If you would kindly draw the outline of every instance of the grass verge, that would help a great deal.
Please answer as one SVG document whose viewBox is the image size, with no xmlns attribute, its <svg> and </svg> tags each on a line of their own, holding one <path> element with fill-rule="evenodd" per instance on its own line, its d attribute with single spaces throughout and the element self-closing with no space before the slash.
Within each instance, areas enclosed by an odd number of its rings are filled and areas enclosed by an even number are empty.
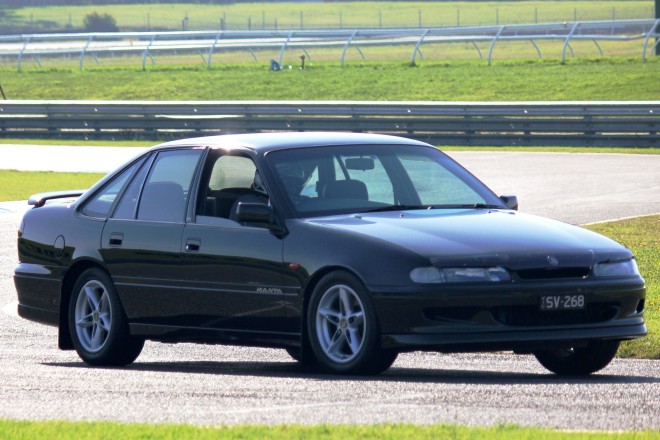
<svg viewBox="0 0 660 440">
<path fill-rule="evenodd" d="M 632 250 L 635 255 L 640 271 L 646 282 L 647 290 L 645 308 L 645 319 L 648 330 L 647 337 L 623 343 L 617 355 L 621 357 L 660 359 L 660 221 L 660 215 L 653 215 L 625 220 L 587 225 L 587 228 L 616 240 Z"/>
<path fill-rule="evenodd" d="M 28 172 L 9 170 L 0 170 L 0 201 L 6 201 L 25 200 L 33 194 L 48 191 L 53 191 L 75 189 L 82 189 L 90 187 L 101 178 L 105 174 L 93 173 L 70 173 L 48 172 Z"/>
<path fill-rule="evenodd" d="M 62 439 L 92 440 L 121 438 L 126 440 L 141 439 L 154 439 L 194 438 L 198 440 L 211 439 L 298 439 L 343 440 L 358 439 L 362 440 L 451 439 L 543 440 L 563 439 L 568 438 L 578 440 L 607 439 L 630 439 L 641 440 L 660 439 L 660 431 L 622 432 L 569 432 L 537 428 L 526 428 L 511 424 L 497 425 L 493 427 L 469 427 L 454 425 L 425 425 L 393 424 L 360 426 L 344 425 L 321 425 L 311 426 L 289 425 L 264 426 L 260 425 L 246 425 L 226 427 L 201 427 L 186 425 L 164 425 L 124 424 L 109 422 L 86 422 L 76 423 L 59 421 L 43 422 L 0 420 L 0 439 L 26 440 L 41 439 L 57 440 Z"/>
<path fill-rule="evenodd" d="M 294 69 L 277 72 L 270 72 L 268 62 L 223 64 L 208 70 L 204 65 L 154 65 L 144 72 L 137 67 L 93 66 L 81 72 L 76 68 L 25 67 L 20 74 L 12 67 L 0 68 L 3 89 L 9 100 L 50 100 L 293 100 L 424 101 L 494 101 L 659 100 L 660 94 L 657 79 L 660 75 L 660 57 L 652 57 L 644 64 L 637 58 L 575 59 L 563 66 L 558 59 L 501 61 L 489 67 L 482 61 L 426 61 L 416 68 L 405 62 L 360 61 L 342 68 L 335 62 L 310 63 L 306 70 Z"/>
</svg>

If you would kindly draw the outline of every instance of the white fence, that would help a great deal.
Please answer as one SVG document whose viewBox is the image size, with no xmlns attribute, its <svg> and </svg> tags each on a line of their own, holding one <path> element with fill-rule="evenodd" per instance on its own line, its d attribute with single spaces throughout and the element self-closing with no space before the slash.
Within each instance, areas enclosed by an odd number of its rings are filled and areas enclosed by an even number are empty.
<svg viewBox="0 0 660 440">
<path fill-rule="evenodd" d="M 282 63 L 284 52 L 291 49 L 302 50 L 307 58 L 311 59 L 313 49 L 326 48 L 342 48 L 340 60 L 343 67 L 348 48 L 354 48 L 364 60 L 365 55 L 361 48 L 369 46 L 409 46 L 411 63 L 415 64 L 419 58 L 423 58 L 423 48 L 429 45 L 461 42 L 471 43 L 481 59 L 485 58 L 478 44 L 488 43 L 489 47 L 487 56 L 488 64 L 492 62 L 497 44 L 506 41 L 525 41 L 533 46 L 539 58 L 543 56 L 537 42 L 549 40 L 562 42 L 561 58 L 564 63 L 568 54 L 574 56 L 571 44 L 577 41 L 592 41 L 602 56 L 606 56 L 600 44 L 607 41 L 623 42 L 640 41 L 639 54 L 644 61 L 648 54 L 653 54 L 660 41 L 660 20 L 632 20 L 468 27 L 385 29 L 371 29 L 216 31 L 112 33 L 90 33 L 11 35 L 0 36 L 0 58 L 6 61 L 14 59 L 19 72 L 25 58 L 29 57 L 39 63 L 42 57 L 66 56 L 79 58 L 79 68 L 83 70 L 86 57 L 90 57 L 98 63 L 100 54 L 138 54 L 143 68 L 159 54 L 175 53 L 199 54 L 207 65 L 211 67 L 214 53 L 232 51 L 248 51 L 257 62 L 257 52 L 274 49 L 279 51 L 278 62 Z"/>
</svg>

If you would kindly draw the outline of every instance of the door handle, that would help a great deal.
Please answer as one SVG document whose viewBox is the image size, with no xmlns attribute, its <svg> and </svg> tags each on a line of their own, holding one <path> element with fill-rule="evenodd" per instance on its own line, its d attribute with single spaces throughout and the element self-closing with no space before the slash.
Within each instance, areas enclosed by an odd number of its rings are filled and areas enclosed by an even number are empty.
<svg viewBox="0 0 660 440">
<path fill-rule="evenodd" d="M 123 233 L 111 233 L 109 241 L 109 245 L 112 246 L 121 246 L 123 242 Z"/>
<path fill-rule="evenodd" d="M 201 244 L 201 240 L 197 239 L 187 239 L 186 242 L 185 250 L 188 252 L 197 252 L 200 250 Z"/>
</svg>

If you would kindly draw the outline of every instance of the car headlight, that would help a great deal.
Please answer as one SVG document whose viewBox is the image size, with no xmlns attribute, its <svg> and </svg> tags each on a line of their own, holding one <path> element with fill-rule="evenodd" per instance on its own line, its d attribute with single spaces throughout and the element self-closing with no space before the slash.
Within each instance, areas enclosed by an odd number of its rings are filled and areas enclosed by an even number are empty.
<svg viewBox="0 0 660 440">
<path fill-rule="evenodd" d="M 596 264 L 593 269 L 594 276 L 599 277 L 633 276 L 635 275 L 639 275 L 638 267 L 634 259 L 629 260 L 612 262 L 605 262 Z"/>
<path fill-rule="evenodd" d="M 441 283 L 486 282 L 502 282 L 510 280 L 510 275 L 507 270 L 501 267 L 479 268 L 447 268 L 425 267 L 419 267 L 414 269 L 410 273 L 410 277 L 413 282 L 420 283 Z"/>
</svg>

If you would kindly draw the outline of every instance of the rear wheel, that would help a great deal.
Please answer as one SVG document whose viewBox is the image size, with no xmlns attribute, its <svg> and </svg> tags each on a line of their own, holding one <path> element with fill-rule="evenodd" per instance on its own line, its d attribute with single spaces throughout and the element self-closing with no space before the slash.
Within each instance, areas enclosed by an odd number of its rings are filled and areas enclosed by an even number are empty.
<svg viewBox="0 0 660 440">
<path fill-rule="evenodd" d="M 326 371 L 341 374 L 378 374 L 390 367 L 396 358 L 397 352 L 384 351 L 380 347 L 380 335 L 376 315 L 370 297 L 358 279 L 349 273 L 341 272 L 333 272 L 322 278 L 312 293 L 307 318 L 307 331 L 312 349 L 318 362 Z"/>
<path fill-rule="evenodd" d="M 308 350 L 303 354 L 302 348 L 285 348 L 286 352 L 288 353 L 291 358 L 298 362 L 305 367 L 317 367 L 318 363 L 312 353 Z"/>
<path fill-rule="evenodd" d="M 92 268 L 82 273 L 74 285 L 69 306 L 69 328 L 74 346 L 81 359 L 90 365 L 109 366 L 118 366 L 130 364 L 139 356 L 144 344 L 144 340 L 134 338 L 130 336 L 128 324 L 113 284 L 109 276 L 100 269 Z"/>
<path fill-rule="evenodd" d="M 556 349 L 546 350 L 535 352 L 534 354 L 538 361 L 547 369 L 559 375 L 578 376 L 588 375 L 604 368 L 612 361 L 620 345 L 620 341 L 606 340 L 590 341 L 587 346 L 583 347 Z"/>
</svg>

